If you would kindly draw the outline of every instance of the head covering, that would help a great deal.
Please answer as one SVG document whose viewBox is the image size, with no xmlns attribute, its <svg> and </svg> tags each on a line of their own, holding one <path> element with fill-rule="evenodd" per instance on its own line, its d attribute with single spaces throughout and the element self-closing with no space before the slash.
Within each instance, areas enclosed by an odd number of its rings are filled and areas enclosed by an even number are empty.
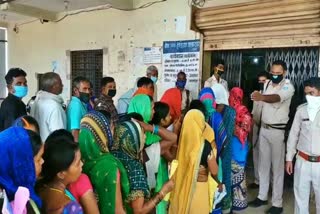
<svg viewBox="0 0 320 214">
<path fill-rule="evenodd" d="M 197 181 L 198 170 L 201 156 L 204 145 L 206 140 L 211 143 L 214 139 L 214 132 L 210 126 L 205 122 L 205 118 L 201 111 L 197 110 L 190 110 L 185 116 L 180 135 L 179 141 L 179 145 L 177 154 L 178 164 L 179 164 L 174 175 L 175 185 L 173 190 L 171 194 L 170 203 L 169 213 L 188 213 L 192 199 L 194 191 L 194 186 Z"/>
<path fill-rule="evenodd" d="M 141 94 L 147 95 L 151 97 L 155 96 L 154 95 L 154 91 L 144 87 L 139 87 L 135 92 L 133 96 L 135 96 Z"/>
<path fill-rule="evenodd" d="M 240 142 L 244 145 L 246 141 L 248 135 L 251 130 L 252 122 L 252 118 L 248 110 L 245 106 L 241 105 L 239 105 L 235 108 L 236 112 L 236 119 L 235 132 L 235 136 L 237 136 Z"/>
<path fill-rule="evenodd" d="M 229 96 L 227 90 L 222 86 L 224 85 L 218 84 L 213 84 L 213 86 L 211 87 L 216 97 L 216 103 L 219 104 L 229 105 L 228 98 Z"/>
<path fill-rule="evenodd" d="M 227 141 L 227 135 L 225 127 L 220 113 L 216 112 L 216 106 L 215 97 L 214 93 L 211 88 L 207 87 L 205 87 L 200 91 L 199 96 L 200 101 L 205 105 L 206 109 L 206 120 L 209 124 L 214 130 L 216 142 L 218 155 L 219 157 L 223 148 Z"/>
<path fill-rule="evenodd" d="M 129 183 L 127 174 L 125 169 L 121 162 L 109 153 L 109 149 L 112 145 L 112 136 L 110 128 L 110 124 L 106 117 L 102 113 L 93 111 L 84 116 L 81 121 L 81 125 L 79 137 L 79 144 L 83 162 L 84 163 L 83 168 L 84 172 L 89 176 L 97 194 L 99 199 L 99 206 L 100 210 L 115 210 L 116 204 L 116 186 L 118 173 L 120 173 L 121 189 L 123 201 L 126 201 L 129 193 Z"/>
<path fill-rule="evenodd" d="M 27 132 L 24 128 L 18 127 L 12 127 L 0 133 L 0 155 L 1 159 L 0 170 L 0 186 L 5 189 L 10 201 L 13 200 L 16 192 L 19 186 L 26 187 L 30 192 L 30 198 L 41 208 L 41 200 L 36 194 L 34 189 L 36 181 L 36 177 L 34 161 L 34 156 L 29 136 Z"/>
<path fill-rule="evenodd" d="M 170 108 L 170 114 L 173 120 L 174 120 L 178 119 L 181 115 L 182 98 L 182 94 L 180 90 L 177 88 L 172 88 L 170 89 L 169 89 L 165 92 L 160 101 L 168 104 Z"/>
<path fill-rule="evenodd" d="M 234 108 L 235 108 L 240 105 L 242 104 L 242 102 L 244 94 L 242 89 L 238 87 L 234 87 L 230 92 L 229 101 L 229 105 Z"/>
<path fill-rule="evenodd" d="M 114 139 L 115 141 L 112 150 L 113 155 L 121 161 L 125 168 L 128 174 L 130 186 L 130 192 L 128 197 L 128 201 L 133 201 L 140 197 L 148 198 L 150 197 L 150 193 L 147 181 L 146 173 L 145 173 L 142 162 L 142 151 L 144 147 L 145 140 L 145 136 L 140 126 L 137 122 L 131 121 L 126 121 L 117 126 Z"/>
<path fill-rule="evenodd" d="M 100 112 L 96 111 L 93 111 L 85 115 L 81 121 L 81 129 L 86 129 L 88 130 L 92 133 L 95 138 L 96 142 L 99 146 L 101 151 L 104 152 L 108 152 L 108 148 L 111 147 L 113 142 L 112 135 L 110 127 L 110 123 L 104 115 Z"/>
<path fill-rule="evenodd" d="M 144 121 L 144 122 L 148 123 L 152 118 L 151 119 L 152 111 L 152 103 L 150 97 L 146 95 L 142 94 L 134 96 L 130 102 L 128 110 L 128 113 L 134 113 L 132 112 L 138 113 L 143 117 Z"/>
<path fill-rule="evenodd" d="M 206 87 L 202 89 L 199 94 L 199 100 L 205 105 L 206 109 L 206 120 L 210 119 L 209 118 L 216 110 L 215 111 L 216 105 L 216 99 L 214 93 L 211 88 L 207 87 Z"/>
</svg>

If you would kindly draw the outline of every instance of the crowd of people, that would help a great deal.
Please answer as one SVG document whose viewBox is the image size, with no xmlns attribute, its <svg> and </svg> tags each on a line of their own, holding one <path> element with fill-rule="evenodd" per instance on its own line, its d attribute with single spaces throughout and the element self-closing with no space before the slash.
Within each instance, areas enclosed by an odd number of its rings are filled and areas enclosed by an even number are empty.
<svg viewBox="0 0 320 214">
<path fill-rule="evenodd" d="M 65 214 L 82 213 L 111 213 L 205 214 L 234 213 L 244 210 L 249 206 L 258 207 L 268 204 L 269 183 L 272 182 L 272 205 L 266 213 L 277 214 L 283 212 L 282 194 L 285 168 L 288 174 L 294 174 L 295 214 L 308 213 L 311 185 L 316 195 L 318 213 L 320 200 L 319 175 L 320 150 L 316 143 L 319 134 L 320 86 L 320 79 L 316 77 L 307 80 L 304 84 L 307 102 L 298 108 L 288 140 L 286 159 L 284 137 L 288 121 L 289 108 L 294 91 L 294 87 L 286 77 L 287 66 L 285 62 L 278 60 L 273 63 L 270 73 L 263 72 L 258 75 L 260 89 L 251 93 L 251 100 L 255 103 L 251 113 L 244 103 L 244 91 L 237 86 L 229 90 L 227 81 L 221 78 L 224 72 L 224 61 L 219 61 L 215 64 L 210 78 L 206 81 L 197 98 L 192 97 L 191 92 L 186 89 L 187 75 L 182 71 L 177 74 L 176 86 L 165 91 L 161 99 L 157 100 L 157 89 L 158 69 L 153 65 L 147 69 L 146 76 L 138 78 L 134 87 L 121 96 L 115 106 L 114 99 L 117 92 L 115 78 L 105 76 L 101 81 L 101 95 L 94 97 L 92 91 L 93 85 L 84 77 L 76 77 L 72 82 L 72 98 L 66 107 L 60 95 L 63 89 L 63 84 L 59 74 L 51 72 L 42 75 L 40 89 L 27 108 L 21 99 L 28 94 L 27 73 L 19 68 L 11 68 L 5 77 L 9 93 L 7 98 L 2 102 L 0 110 L 0 155 L 2 159 L 0 166 L 0 206 L 9 213 L 61 213 Z M 248 202 L 246 175 L 247 159 L 251 146 L 253 150 L 255 174 L 255 182 L 248 187 L 259 188 L 259 194 L 255 200 Z M 296 154 L 297 158 L 294 171 L 292 162 Z"/>
</svg>

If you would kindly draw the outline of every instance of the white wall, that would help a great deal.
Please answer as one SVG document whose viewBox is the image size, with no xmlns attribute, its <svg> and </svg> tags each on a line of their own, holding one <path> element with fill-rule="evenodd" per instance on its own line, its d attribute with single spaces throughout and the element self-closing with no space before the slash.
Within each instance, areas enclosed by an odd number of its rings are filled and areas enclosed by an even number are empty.
<svg viewBox="0 0 320 214">
<path fill-rule="evenodd" d="M 65 99 L 68 99 L 70 82 L 69 80 L 70 64 L 69 59 L 66 54 L 66 50 L 83 50 L 107 48 L 109 53 L 104 56 L 104 75 L 108 75 L 112 76 L 116 79 L 118 91 L 117 97 L 133 86 L 136 77 L 144 75 L 147 65 L 134 65 L 133 61 L 133 52 L 135 47 L 139 47 L 162 46 L 163 41 L 194 39 L 200 39 L 199 35 L 194 32 L 189 30 L 190 10 L 187 0 L 168 0 L 167 2 L 161 3 L 148 8 L 129 12 L 119 11 L 111 9 L 89 13 L 85 13 L 70 17 L 59 23 L 48 23 L 42 24 L 37 22 L 21 26 L 18 35 L 9 28 L 9 67 L 18 66 L 27 71 L 30 91 L 26 100 L 36 93 L 36 73 L 44 73 L 52 70 L 52 61 L 58 61 L 58 71 L 62 76 L 65 87 L 63 95 Z M 186 32 L 183 34 L 176 34 L 175 29 L 174 20 L 176 16 L 187 16 L 187 21 Z M 124 65 L 125 72 L 119 72 L 118 51 L 123 51 L 126 57 Z M 157 65 L 160 71 L 160 81 L 158 82 L 159 94 L 161 95 L 164 90 L 161 86 L 161 78 L 162 76 L 161 65 Z M 142 4 L 142 0 L 135 2 Z"/>
</svg>

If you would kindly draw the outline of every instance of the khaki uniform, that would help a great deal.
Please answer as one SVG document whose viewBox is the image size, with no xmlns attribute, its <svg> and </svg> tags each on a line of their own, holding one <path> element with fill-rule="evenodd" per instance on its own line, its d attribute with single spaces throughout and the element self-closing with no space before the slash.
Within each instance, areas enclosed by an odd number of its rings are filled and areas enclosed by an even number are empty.
<svg viewBox="0 0 320 214">
<path fill-rule="evenodd" d="M 280 102 L 274 103 L 269 103 L 263 102 L 262 108 L 261 125 L 259 140 L 259 173 L 260 185 L 258 198 L 264 201 L 268 199 L 269 186 L 270 182 L 270 170 L 271 168 L 273 177 L 272 206 L 278 207 L 282 207 L 282 200 L 284 176 L 284 167 L 285 145 L 284 140 L 285 128 L 289 118 L 289 109 L 292 97 L 295 91 L 293 86 L 289 80 L 284 79 L 284 80 L 274 87 L 271 81 L 267 82 L 266 85 L 265 95 L 269 95 L 276 94 L 280 96 Z"/>
<path fill-rule="evenodd" d="M 319 143 L 320 135 L 320 114 L 319 111 L 314 121 L 312 123 L 309 119 L 309 116 L 307 110 L 307 104 L 302 104 L 298 109 L 296 113 L 292 127 L 288 138 L 286 160 L 288 161 L 292 161 L 294 156 L 298 150 L 310 156 L 320 156 L 320 147 Z M 295 214 L 305 214 L 309 213 L 309 201 L 311 184 L 315 192 L 316 200 L 317 214 L 320 214 L 320 162 L 312 162 L 308 161 L 303 158 L 298 154 L 295 166 L 294 173 L 294 183 L 295 205 Z"/>
</svg>

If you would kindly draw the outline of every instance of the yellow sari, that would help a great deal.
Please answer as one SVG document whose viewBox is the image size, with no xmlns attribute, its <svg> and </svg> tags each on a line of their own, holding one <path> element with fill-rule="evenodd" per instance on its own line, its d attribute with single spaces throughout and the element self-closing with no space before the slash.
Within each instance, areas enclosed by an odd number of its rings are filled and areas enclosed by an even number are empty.
<svg viewBox="0 0 320 214">
<path fill-rule="evenodd" d="M 209 143 L 214 142 L 214 132 L 210 125 L 206 123 L 204 115 L 199 110 L 190 110 L 185 116 L 182 127 L 179 141 L 177 157 L 178 162 L 178 166 L 173 177 L 175 184 L 173 191 L 171 192 L 169 214 L 190 214 L 196 205 L 199 209 L 197 213 L 200 214 L 201 207 L 204 206 L 206 210 L 211 211 L 213 199 L 213 195 L 215 190 L 215 185 L 212 185 L 213 179 L 208 175 L 208 182 L 204 182 L 201 184 L 197 180 L 199 167 L 204 145 L 206 139 Z M 207 195 L 205 194 L 202 198 L 199 192 L 203 192 L 203 190 L 208 191 Z M 203 201 L 199 200 L 198 194 Z M 211 148 L 215 148 L 214 144 Z M 208 202 L 204 202 L 207 198 Z M 196 193 L 197 197 L 194 197 Z"/>
</svg>

